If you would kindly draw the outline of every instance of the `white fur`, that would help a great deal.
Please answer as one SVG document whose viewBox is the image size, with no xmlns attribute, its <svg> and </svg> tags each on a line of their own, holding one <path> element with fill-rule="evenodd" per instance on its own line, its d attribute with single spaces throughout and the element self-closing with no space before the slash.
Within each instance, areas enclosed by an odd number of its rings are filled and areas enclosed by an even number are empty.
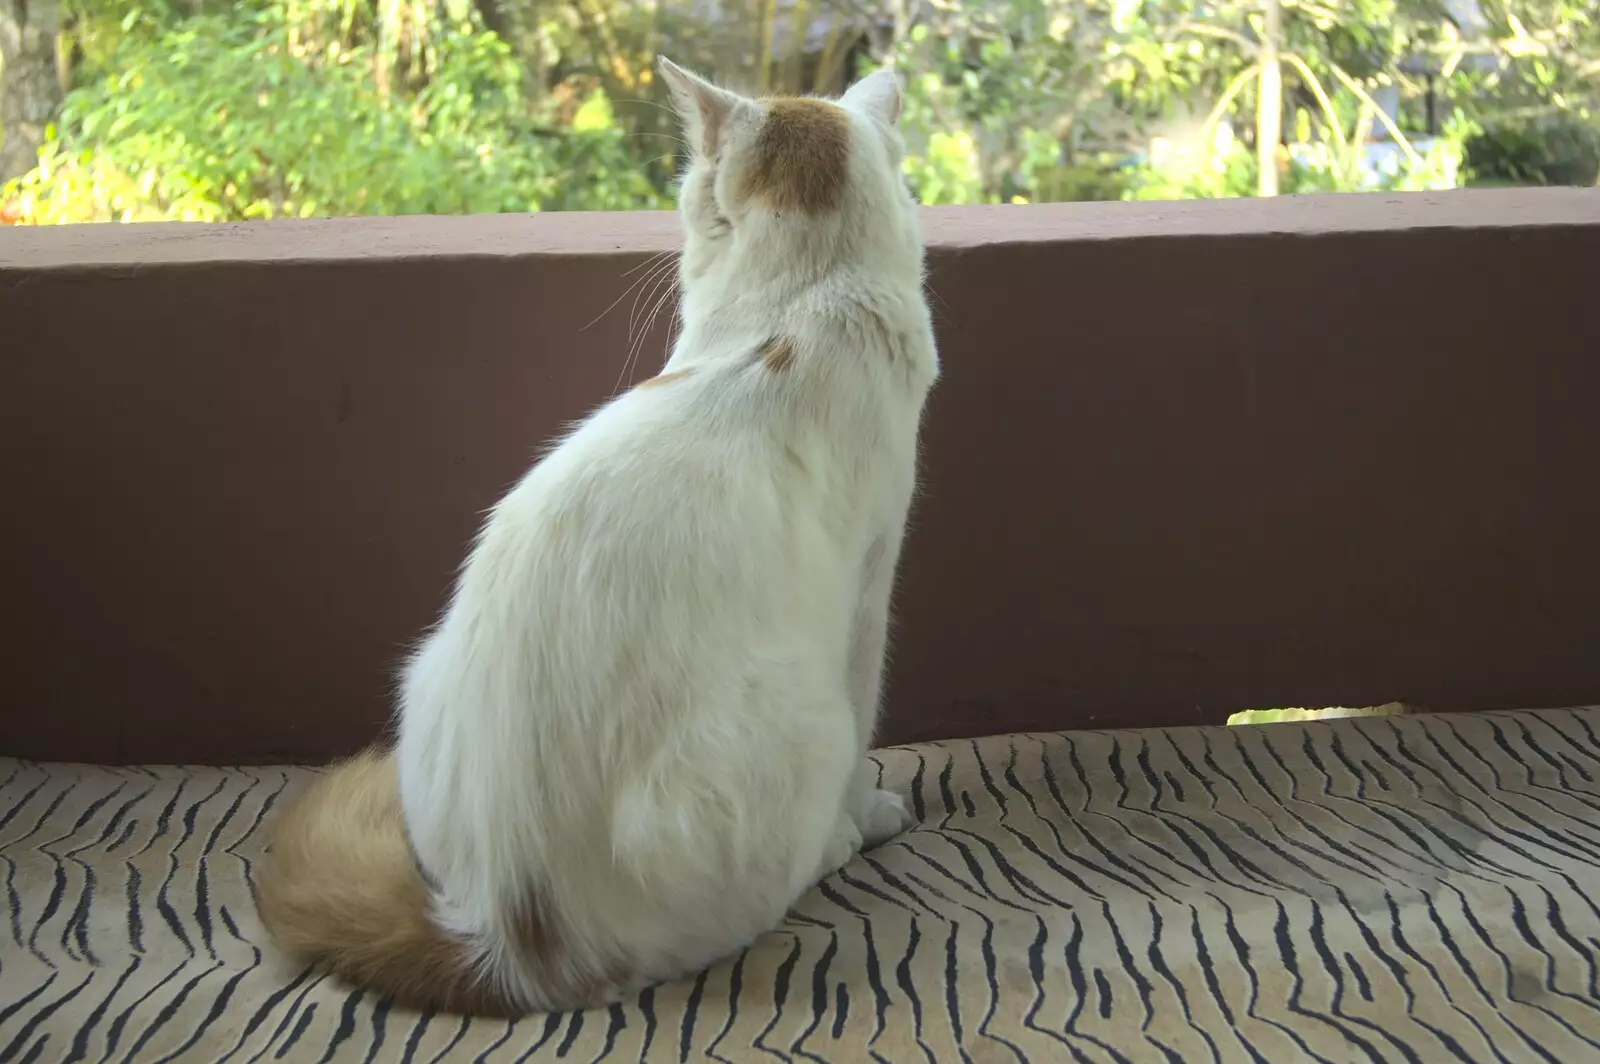
<svg viewBox="0 0 1600 1064">
<path fill-rule="evenodd" d="M 915 211 L 899 174 L 898 89 L 888 74 L 841 101 L 853 129 L 850 177 L 843 207 L 822 217 L 782 216 L 736 195 L 740 166 L 763 117 L 762 104 L 733 97 L 663 63 L 698 151 L 684 178 L 683 328 L 665 368 L 687 375 L 623 394 L 584 420 L 495 507 L 470 555 L 445 615 L 404 671 L 398 755 L 405 818 L 421 863 L 441 885 L 435 911 L 444 926 L 480 944 L 486 973 L 528 1008 L 551 1007 L 548 990 L 508 940 L 506 915 L 535 883 L 563 926 L 574 973 L 627 970 L 630 985 L 679 976 L 742 947 L 773 926 L 816 879 L 909 824 L 902 800 L 878 789 L 865 754 L 877 714 L 890 594 L 914 484 L 917 430 L 925 397 L 937 374 Z M 775 336 L 794 342 L 795 366 L 775 373 L 755 356 Z"/>
</svg>

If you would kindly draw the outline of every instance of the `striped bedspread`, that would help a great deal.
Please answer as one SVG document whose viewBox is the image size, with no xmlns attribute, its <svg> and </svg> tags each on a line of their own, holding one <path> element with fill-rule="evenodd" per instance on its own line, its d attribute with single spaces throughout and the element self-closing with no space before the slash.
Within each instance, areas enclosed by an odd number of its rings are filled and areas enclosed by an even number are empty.
<svg viewBox="0 0 1600 1064">
<path fill-rule="evenodd" d="M 0 859 L 8 924 L 0 933 L 0 1062 L 135 1061 L 685 1061 L 1078 1062 L 1082 1064 L 1600 1061 L 1600 709 L 1234 727 L 1007 736 L 881 751 L 885 780 L 910 794 L 921 826 L 819 884 L 778 931 L 696 979 L 655 988 L 613 1009 L 500 1022 L 407 1012 L 291 964 L 263 938 L 248 880 L 268 814 L 312 769 L 113 768 L 0 761 Z"/>
</svg>

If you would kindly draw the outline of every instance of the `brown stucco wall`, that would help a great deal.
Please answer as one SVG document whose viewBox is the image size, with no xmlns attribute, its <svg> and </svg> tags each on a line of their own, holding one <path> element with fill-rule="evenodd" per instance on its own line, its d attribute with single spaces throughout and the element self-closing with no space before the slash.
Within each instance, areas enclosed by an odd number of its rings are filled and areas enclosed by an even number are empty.
<svg viewBox="0 0 1600 1064">
<path fill-rule="evenodd" d="M 888 741 L 1035 728 L 1217 721 L 1239 707 L 1411 700 L 1442 709 L 1600 701 L 1600 332 L 1593 303 L 1600 252 L 1600 192 L 1549 191 L 1212 203 L 931 210 L 926 217 L 945 375 L 928 412 L 924 485 L 905 561 L 885 736 Z M 142 226 L 0 231 L 0 487 L 1 754 L 108 761 L 315 760 L 351 750 L 384 727 L 393 664 L 436 611 L 477 518 L 559 426 L 610 393 L 622 369 L 630 301 L 586 329 L 636 279 L 644 256 L 676 246 L 670 215 L 351 220 L 226 227 Z M 660 361 L 659 326 L 645 352 Z"/>
</svg>

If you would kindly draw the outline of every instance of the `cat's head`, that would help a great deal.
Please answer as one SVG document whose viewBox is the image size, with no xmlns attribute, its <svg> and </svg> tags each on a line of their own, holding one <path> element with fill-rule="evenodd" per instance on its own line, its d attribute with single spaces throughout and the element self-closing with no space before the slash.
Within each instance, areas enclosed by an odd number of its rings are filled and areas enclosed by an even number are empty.
<svg viewBox="0 0 1600 1064">
<path fill-rule="evenodd" d="M 781 256 L 800 255 L 820 262 L 859 261 L 879 269 L 919 271 L 922 260 L 914 204 L 902 175 L 903 142 L 897 128 L 902 94 L 896 75 L 884 70 L 859 80 L 839 100 L 810 97 L 749 98 L 711 84 L 662 57 L 659 66 L 682 122 L 690 157 L 678 197 L 686 235 L 683 275 L 691 283 L 739 246 L 764 248 Z M 739 269 L 749 269 L 749 260 L 763 255 L 739 255 Z"/>
</svg>

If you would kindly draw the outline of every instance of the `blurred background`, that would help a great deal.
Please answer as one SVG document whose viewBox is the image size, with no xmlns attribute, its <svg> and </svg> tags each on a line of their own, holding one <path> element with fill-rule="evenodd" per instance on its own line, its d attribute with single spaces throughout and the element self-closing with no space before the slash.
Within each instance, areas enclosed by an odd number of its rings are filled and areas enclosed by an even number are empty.
<svg viewBox="0 0 1600 1064">
<path fill-rule="evenodd" d="M 1215 197 L 1496 185 L 1596 184 L 1600 144 L 1600 3 L 1595 0 L 756 0 L 121 0 L 0 0 L 0 220 L 10 224 L 660 208 L 668 205 L 679 144 L 651 64 L 659 52 L 748 93 L 836 92 L 868 67 L 894 65 L 906 83 L 907 179 L 924 204 Z"/>
</svg>

